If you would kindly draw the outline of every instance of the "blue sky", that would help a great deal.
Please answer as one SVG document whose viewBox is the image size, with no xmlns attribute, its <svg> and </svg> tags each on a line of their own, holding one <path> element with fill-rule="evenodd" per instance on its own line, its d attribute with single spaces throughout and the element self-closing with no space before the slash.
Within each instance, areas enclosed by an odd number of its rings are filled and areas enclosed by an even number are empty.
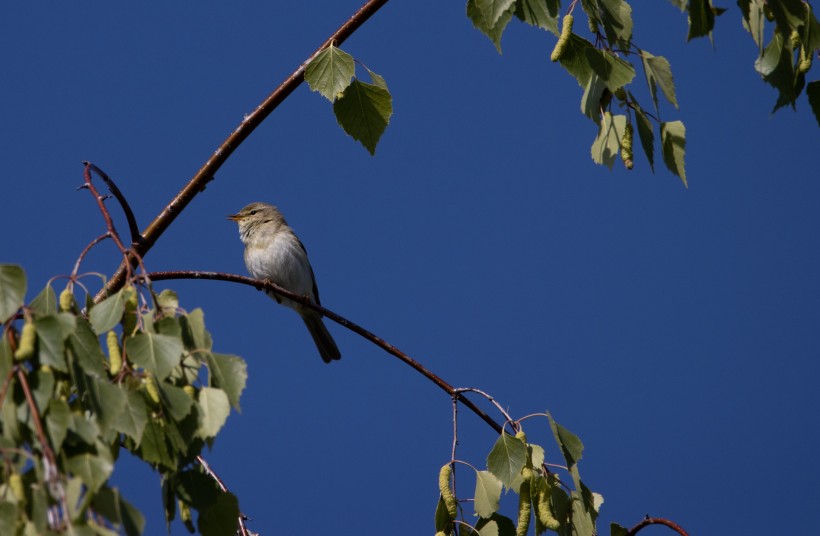
<svg viewBox="0 0 820 536">
<path fill-rule="evenodd" d="M 464 1 L 419 0 L 390 3 L 341 47 L 388 80 L 395 113 L 374 157 L 342 133 L 326 100 L 301 86 L 238 150 L 145 258 L 150 270 L 195 269 L 245 273 L 237 230 L 224 216 L 257 199 L 278 205 L 309 250 L 324 305 L 392 342 L 454 385 L 487 390 L 515 417 L 547 410 L 586 444 L 580 471 L 589 487 L 605 496 L 598 529 L 606 534 L 611 520 L 631 527 L 646 514 L 674 519 L 693 534 L 808 533 L 816 528 L 818 461 L 820 258 L 818 254 L 818 126 L 803 97 L 796 112 L 770 113 L 777 95 L 751 68 L 757 51 L 734 5 L 717 22 L 714 48 L 704 39 L 686 44 L 686 18 L 667 1 L 635 6 L 636 44 L 671 61 L 681 111 L 662 107 L 663 118 L 686 123 L 688 190 L 658 162 L 654 176 L 641 154 L 633 171 L 595 166 L 588 155 L 596 127 L 578 111 L 583 88 L 548 58 L 555 36 L 518 24 L 509 25 L 500 56 L 464 15 Z M 81 160 L 91 160 L 117 180 L 144 228 L 241 120 L 361 4 L 360 0 L 321 3 L 185 2 L 131 8 L 102 2 L 5 5 L 0 20 L 4 78 L 0 95 L 0 151 L 3 161 L 0 261 L 23 264 L 33 292 L 54 275 L 68 273 L 81 249 L 105 229 L 90 195 L 74 190 L 82 181 Z M 324 366 L 297 316 L 252 289 L 215 282 L 171 282 L 185 308 L 203 307 L 217 350 L 246 358 L 250 375 L 240 414 L 233 413 L 207 458 L 239 499 L 254 531 L 273 533 L 432 533 L 438 468 L 451 457 L 451 400 L 414 371 L 339 326 L 330 325 L 344 358 Z M 126 459 L 113 479 L 149 518 L 146 535 L 164 531 L 158 475 Z M 482 468 L 496 434 L 463 409 L 458 457 Z M 98 246 L 83 269 L 110 274 L 118 262 L 112 245 Z M 545 421 L 530 419 L 524 428 L 558 462 Z M 649 104 L 640 73 L 635 84 L 640 101 Z M 459 489 L 466 495 L 472 479 L 461 469 Z"/>
</svg>

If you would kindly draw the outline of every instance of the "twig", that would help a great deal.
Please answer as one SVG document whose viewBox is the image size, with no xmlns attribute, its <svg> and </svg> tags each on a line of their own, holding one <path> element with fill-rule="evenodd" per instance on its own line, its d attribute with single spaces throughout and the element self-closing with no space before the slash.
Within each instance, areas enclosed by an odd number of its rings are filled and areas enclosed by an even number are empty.
<svg viewBox="0 0 820 536">
<path fill-rule="evenodd" d="M 80 254 L 74 265 L 70 278 L 73 282 L 76 278 L 80 265 L 84 258 L 93 247 L 102 241 L 110 237 L 110 233 L 106 232 L 105 234 L 101 235 L 96 238 L 86 246 Z"/>
<path fill-rule="evenodd" d="M 458 388 L 455 390 L 459 393 L 464 392 L 474 392 L 484 397 L 495 406 L 504 417 L 505 417 L 506 421 L 510 423 L 512 428 L 517 432 L 519 428 L 519 424 L 515 421 L 512 418 L 503 408 L 492 396 L 485 392 L 479 389 L 475 388 Z"/>
<path fill-rule="evenodd" d="M 197 455 L 196 459 L 207 475 L 211 477 L 217 484 L 223 493 L 227 493 L 228 489 L 220 477 L 213 471 L 208 463 L 201 455 Z M 251 536 L 250 533 L 244 523 L 245 517 L 241 512 L 238 518 L 239 534 L 242 536 Z"/>
<path fill-rule="evenodd" d="M 688 536 L 688 534 L 682 527 L 670 520 L 662 518 L 655 518 L 646 516 L 646 518 L 630 529 L 627 533 L 628 536 L 632 536 L 647 526 L 655 524 L 664 525 L 675 531 L 682 536 Z"/>
<path fill-rule="evenodd" d="M 304 72 L 309 61 L 332 43 L 341 44 L 385 4 L 389 0 L 369 0 L 328 38 L 251 113 L 246 116 L 239 125 L 210 157 L 182 189 L 150 224 L 142 234 L 143 240 L 133 246 L 133 252 L 140 257 L 144 257 L 162 234 L 196 195 L 203 191 L 208 182 L 214 179 L 215 174 L 234 151 L 264 120 L 282 102 L 304 81 Z M 95 303 L 100 301 L 123 286 L 130 271 L 129 262 L 135 262 L 126 259 L 118 268 L 107 284 L 95 297 Z"/>
<path fill-rule="evenodd" d="M 142 241 L 142 237 L 139 230 L 133 211 L 122 193 L 111 178 L 97 166 L 90 162 L 84 160 L 83 164 L 99 175 L 106 184 L 111 192 L 120 204 L 128 223 L 132 243 L 136 244 Z"/>
<path fill-rule="evenodd" d="M 293 293 L 268 281 L 259 280 L 239 275 L 215 272 L 193 271 L 164 271 L 144 274 L 154 281 L 177 279 L 197 279 L 218 280 L 249 285 L 261 290 L 267 290 L 301 304 L 320 313 L 324 316 L 363 337 L 399 359 L 427 378 L 451 396 L 456 398 L 499 433 L 503 431 L 503 427 L 477 406 L 461 392 L 406 354 L 369 331 L 328 309 L 314 303 L 305 296 Z"/>
</svg>

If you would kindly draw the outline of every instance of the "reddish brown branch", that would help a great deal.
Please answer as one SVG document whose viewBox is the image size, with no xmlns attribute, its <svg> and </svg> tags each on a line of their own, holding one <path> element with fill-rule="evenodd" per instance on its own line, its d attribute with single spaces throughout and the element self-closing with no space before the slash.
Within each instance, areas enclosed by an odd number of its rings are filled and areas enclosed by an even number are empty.
<svg viewBox="0 0 820 536">
<path fill-rule="evenodd" d="M 142 234 L 143 240 L 132 248 L 135 254 L 142 257 L 148 252 L 162 234 L 181 212 L 206 185 L 238 146 L 255 130 L 269 114 L 303 82 L 305 69 L 310 60 L 332 43 L 341 44 L 389 0 L 368 0 L 360 9 L 320 45 L 318 49 L 275 89 L 251 114 L 247 115 L 239 125 L 153 221 L 149 225 Z M 123 286 L 130 270 L 126 260 L 119 267 L 106 285 L 95 297 L 95 301 L 100 301 Z"/>
<path fill-rule="evenodd" d="M 627 532 L 628 536 L 632 536 L 647 526 L 655 524 L 667 526 L 682 536 L 688 536 L 688 533 L 680 526 L 672 521 L 662 518 L 655 518 L 647 516 L 646 518 L 632 528 Z"/>
<path fill-rule="evenodd" d="M 138 243 L 142 241 L 142 237 L 139 230 L 133 211 L 122 193 L 112 179 L 98 167 L 92 163 L 86 161 L 82 163 L 92 171 L 94 171 L 106 184 L 108 188 L 117 200 L 124 212 L 129 228 L 132 243 Z"/>
<path fill-rule="evenodd" d="M 333 321 L 360 335 L 402 361 L 431 381 L 451 396 L 456 398 L 499 433 L 502 433 L 502 426 L 494 420 L 463 394 L 463 390 L 457 389 L 429 370 L 420 363 L 374 334 L 332 311 L 310 301 L 307 297 L 293 293 L 272 283 L 243 276 L 225 273 L 194 271 L 166 271 L 164 272 L 152 272 L 146 275 L 153 281 L 176 279 L 198 279 L 219 280 L 249 285 L 261 290 L 268 290 L 313 309 Z"/>
</svg>

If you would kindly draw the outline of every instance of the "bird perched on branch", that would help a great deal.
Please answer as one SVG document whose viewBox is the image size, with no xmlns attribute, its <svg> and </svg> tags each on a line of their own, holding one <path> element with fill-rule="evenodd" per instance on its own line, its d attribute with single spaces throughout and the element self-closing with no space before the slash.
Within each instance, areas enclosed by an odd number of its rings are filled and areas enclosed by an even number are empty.
<svg viewBox="0 0 820 536">
<path fill-rule="evenodd" d="M 269 281 L 294 293 L 306 296 L 314 303 L 320 304 L 319 295 L 313 271 L 308 259 L 306 249 L 276 207 L 262 202 L 254 202 L 227 218 L 238 223 L 240 238 L 245 246 L 244 258 L 247 269 L 254 278 Z M 321 314 L 295 301 L 268 292 L 268 295 L 280 303 L 295 310 L 301 317 L 308 329 L 325 363 L 340 359 L 341 355 L 338 348 L 323 322 Z"/>
</svg>

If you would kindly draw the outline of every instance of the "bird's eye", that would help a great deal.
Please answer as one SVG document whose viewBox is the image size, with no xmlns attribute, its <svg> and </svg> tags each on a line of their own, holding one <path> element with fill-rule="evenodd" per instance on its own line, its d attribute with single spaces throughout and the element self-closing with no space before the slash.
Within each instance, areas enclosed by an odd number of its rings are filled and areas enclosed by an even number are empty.
<svg viewBox="0 0 820 536">
<path fill-rule="evenodd" d="M 255 215 L 257 212 L 257 210 L 251 210 L 249 213 L 249 215 Z"/>
</svg>

